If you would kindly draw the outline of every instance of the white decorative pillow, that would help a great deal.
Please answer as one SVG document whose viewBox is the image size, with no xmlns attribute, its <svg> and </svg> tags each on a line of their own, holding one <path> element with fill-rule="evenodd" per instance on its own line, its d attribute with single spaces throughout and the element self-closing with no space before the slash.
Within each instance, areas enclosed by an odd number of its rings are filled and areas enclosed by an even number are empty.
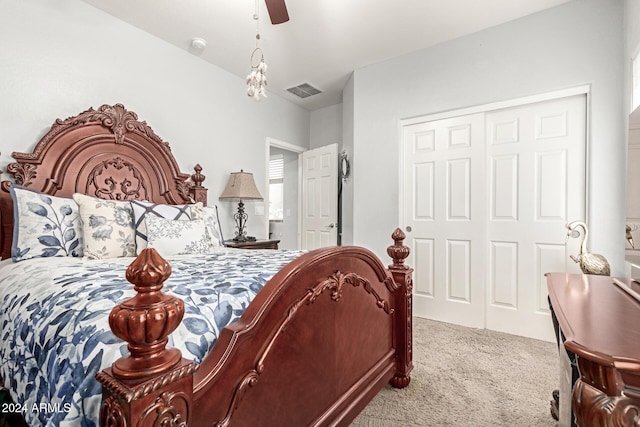
<svg viewBox="0 0 640 427">
<path fill-rule="evenodd" d="M 205 226 L 204 220 L 193 220 L 189 221 L 165 219 L 152 215 L 148 215 L 145 220 L 147 231 L 147 247 L 154 248 L 163 256 L 190 254 L 203 254 L 210 253 L 213 247 L 210 237 Z"/>
<path fill-rule="evenodd" d="M 203 215 L 202 216 L 208 233 L 211 238 L 212 244 L 216 247 L 220 247 L 224 246 L 223 238 L 219 222 L 218 212 L 216 206 L 204 206 L 201 211 Z M 195 219 L 200 219 L 197 214 Z"/>
<path fill-rule="evenodd" d="M 127 201 L 106 200 L 77 193 L 72 196 L 79 206 L 82 225 L 84 244 L 84 257 L 88 259 L 102 259 L 135 256 L 135 237 L 133 225 L 133 217 L 131 203 Z"/>
<path fill-rule="evenodd" d="M 73 199 L 51 196 L 15 185 L 10 185 L 10 191 L 14 208 L 14 225 L 12 247 L 11 251 L 13 262 L 39 257 L 68 256 L 82 256 L 83 245 L 81 223 L 78 206 Z"/>
<path fill-rule="evenodd" d="M 145 219 L 149 216 L 154 216 L 167 219 L 178 220 L 189 220 L 196 219 L 197 214 L 202 207 L 202 203 L 179 205 L 158 204 L 146 201 L 141 201 L 135 200 L 131 202 L 133 210 L 136 247 L 136 253 L 140 254 L 143 249 L 147 247 L 147 229 Z"/>
</svg>

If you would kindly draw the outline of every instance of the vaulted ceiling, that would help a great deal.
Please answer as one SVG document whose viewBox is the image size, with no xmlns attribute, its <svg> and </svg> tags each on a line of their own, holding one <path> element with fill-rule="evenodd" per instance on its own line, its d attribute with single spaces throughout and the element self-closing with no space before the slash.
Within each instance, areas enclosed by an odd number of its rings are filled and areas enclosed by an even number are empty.
<svg viewBox="0 0 640 427">
<path fill-rule="evenodd" d="M 419 50 L 565 3 L 571 0 L 286 0 L 290 21 L 272 26 L 263 0 L 83 0 L 88 3 L 126 22 L 191 53 L 244 79 L 251 69 L 250 56 L 255 47 L 257 26 L 261 35 L 260 43 L 267 65 L 268 93 L 284 97 L 310 110 L 340 103 L 342 90 L 353 70 Z M 286 89 L 306 82 L 322 92 L 303 99 L 290 93 Z M 202 38 L 207 44 L 203 49 L 192 46 L 193 38 Z M 253 19 L 257 6 L 259 21 Z"/>
</svg>

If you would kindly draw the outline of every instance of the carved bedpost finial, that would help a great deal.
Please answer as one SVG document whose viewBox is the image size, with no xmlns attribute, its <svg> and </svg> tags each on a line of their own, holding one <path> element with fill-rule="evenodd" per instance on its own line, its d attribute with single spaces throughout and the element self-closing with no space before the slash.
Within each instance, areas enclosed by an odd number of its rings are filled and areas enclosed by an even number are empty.
<svg viewBox="0 0 640 427">
<path fill-rule="evenodd" d="M 182 358 L 179 349 L 166 349 L 168 335 L 176 329 L 184 314 L 184 304 L 181 299 L 161 293 L 163 282 L 171 275 L 171 267 L 153 248 L 145 248 L 126 270 L 127 280 L 134 284 L 137 295 L 116 306 L 110 314 L 109 323 L 114 334 L 127 341 L 130 354 L 117 360 L 111 367 L 97 373 L 96 377 L 103 385 L 103 399 L 100 412 L 100 426 L 189 426 L 193 404 L 193 375 L 198 366 L 193 362 Z"/>
<path fill-rule="evenodd" d="M 191 176 L 192 179 L 195 187 L 202 187 L 202 183 L 205 179 L 206 178 L 202 173 L 201 175 L 202 167 L 198 164 L 196 164 L 194 168 L 195 173 Z"/>
<path fill-rule="evenodd" d="M 388 255 L 393 259 L 393 264 L 388 267 L 391 269 L 408 269 L 409 267 L 404 264 L 404 260 L 408 257 L 410 253 L 410 249 L 406 246 L 403 243 L 406 236 L 400 228 L 396 228 L 396 229 L 391 236 L 394 241 L 394 245 L 388 247 L 387 250 Z"/>
<path fill-rule="evenodd" d="M 169 336 L 178 326 L 184 315 L 184 302 L 178 298 L 161 293 L 163 282 L 171 275 L 171 266 L 152 248 L 146 248 L 128 267 L 126 273 L 127 280 L 134 284 L 137 295 L 114 307 L 109 316 L 109 324 L 114 334 L 127 342 L 130 354 L 119 359 L 111 366 L 114 378 L 130 380 L 140 380 L 166 372 L 178 364 L 182 359 L 180 350 L 174 348 L 165 349 Z"/>
<path fill-rule="evenodd" d="M 402 388 L 407 387 L 411 379 L 410 374 L 413 368 L 412 359 L 413 355 L 412 350 L 412 275 L 413 269 L 404 264 L 404 260 L 410 255 L 410 248 L 406 246 L 403 243 L 406 236 L 400 228 L 396 228 L 391 237 L 395 243 L 387 248 L 387 253 L 393 260 L 393 264 L 388 267 L 395 282 L 399 288 L 395 294 L 395 307 L 398 312 L 396 330 L 395 336 L 397 348 L 397 367 L 395 375 L 391 379 L 390 384 L 396 388 Z"/>
<path fill-rule="evenodd" d="M 191 175 L 191 179 L 194 185 L 189 188 L 189 192 L 191 199 L 195 202 L 202 202 L 205 206 L 207 203 L 207 189 L 202 186 L 202 184 L 205 179 L 205 175 L 201 174 L 202 168 L 199 164 L 196 164 L 194 168 L 195 173 Z"/>
</svg>

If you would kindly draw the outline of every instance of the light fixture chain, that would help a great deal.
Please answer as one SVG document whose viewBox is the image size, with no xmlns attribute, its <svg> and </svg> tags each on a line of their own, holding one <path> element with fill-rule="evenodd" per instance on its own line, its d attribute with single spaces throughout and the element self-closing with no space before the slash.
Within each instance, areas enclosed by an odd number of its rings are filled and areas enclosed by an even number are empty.
<svg viewBox="0 0 640 427">
<path fill-rule="evenodd" d="M 259 5 L 258 0 L 255 0 L 255 10 L 254 15 L 253 17 L 256 22 L 256 48 L 260 47 L 259 46 L 260 35 L 259 18 Z"/>
</svg>

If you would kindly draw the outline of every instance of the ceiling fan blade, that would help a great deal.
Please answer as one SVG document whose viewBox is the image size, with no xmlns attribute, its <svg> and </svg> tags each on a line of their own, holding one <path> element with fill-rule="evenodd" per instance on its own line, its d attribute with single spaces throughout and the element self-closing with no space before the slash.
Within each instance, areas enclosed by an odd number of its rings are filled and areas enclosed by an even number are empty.
<svg viewBox="0 0 640 427">
<path fill-rule="evenodd" d="M 271 21 L 274 25 L 283 23 L 288 21 L 289 17 L 285 3 L 285 0 L 265 0 L 266 5 Z"/>
</svg>

